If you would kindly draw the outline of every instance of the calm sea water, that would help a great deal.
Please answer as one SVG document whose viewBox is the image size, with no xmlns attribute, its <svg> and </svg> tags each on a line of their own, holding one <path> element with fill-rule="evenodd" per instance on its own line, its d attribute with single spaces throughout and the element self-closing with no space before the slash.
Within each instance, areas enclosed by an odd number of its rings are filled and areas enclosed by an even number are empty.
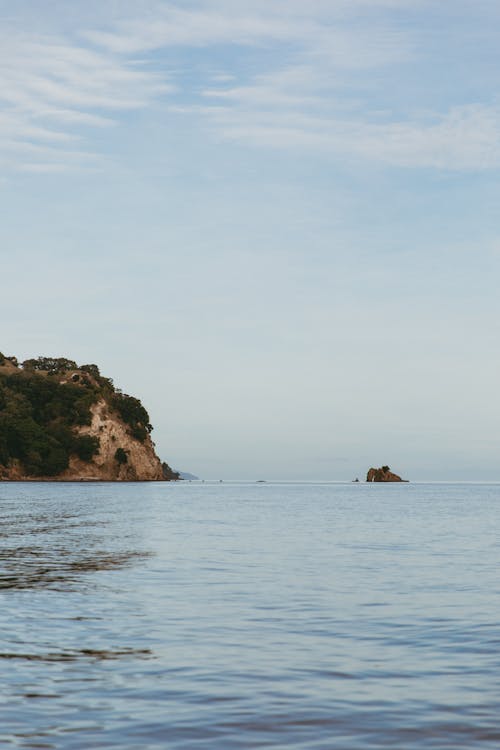
<svg viewBox="0 0 500 750">
<path fill-rule="evenodd" d="M 198 749 L 279 748 L 290 750 L 362 750 L 366 748 L 500 748 L 500 485 L 181 484 L 100 485 L 0 484 L 0 746 L 20 748 Z"/>
</svg>

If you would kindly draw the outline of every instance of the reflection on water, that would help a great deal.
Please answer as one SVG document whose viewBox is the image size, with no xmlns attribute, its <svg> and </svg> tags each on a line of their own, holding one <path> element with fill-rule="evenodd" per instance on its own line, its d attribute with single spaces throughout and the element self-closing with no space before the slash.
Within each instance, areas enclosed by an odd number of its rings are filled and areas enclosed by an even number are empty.
<svg viewBox="0 0 500 750">
<path fill-rule="evenodd" d="M 54 508 L 49 497 L 40 501 L 49 505 L 52 512 L 37 513 L 37 501 L 31 512 L 26 512 L 26 504 L 10 503 L 0 517 L 0 589 L 29 589 L 50 587 L 63 591 L 75 586 L 79 582 L 81 574 L 90 573 L 132 565 L 134 561 L 148 556 L 148 552 L 133 550 L 99 550 L 100 536 L 97 532 L 107 525 L 110 521 L 93 519 L 84 511 L 80 513 L 61 508 L 61 504 Z M 19 536 L 27 543 L 12 546 L 9 541 L 19 542 Z"/>
<path fill-rule="evenodd" d="M 141 657 L 152 657 L 152 652 L 148 649 L 143 649 L 123 648 L 125 649 L 113 650 L 84 649 L 76 650 L 69 650 L 58 652 L 52 652 L 43 654 L 15 653 L 0 653 L 0 659 L 18 659 L 30 661 L 55 662 L 71 662 L 79 659 L 112 660 L 130 656 Z"/>
<path fill-rule="evenodd" d="M 500 747 L 498 675 L 500 669 L 499 486 L 240 485 L 31 485 L 0 484 L 0 662 L 2 666 L 2 699 L 0 703 L 0 747 L 22 748 L 145 750 L 233 750 L 257 747 L 296 750 L 399 750 L 495 748 Z"/>
<path fill-rule="evenodd" d="M 7 547 L 0 549 L 0 589 L 30 589 L 50 586 L 62 590 L 66 590 L 77 583 L 79 579 L 79 574 L 111 569 L 131 564 L 135 559 L 147 557 L 147 553 L 131 552 L 108 553 L 99 550 L 93 552 L 90 557 L 83 550 L 67 549 L 63 547 L 48 550 L 40 547 L 21 547 L 12 548 Z"/>
</svg>

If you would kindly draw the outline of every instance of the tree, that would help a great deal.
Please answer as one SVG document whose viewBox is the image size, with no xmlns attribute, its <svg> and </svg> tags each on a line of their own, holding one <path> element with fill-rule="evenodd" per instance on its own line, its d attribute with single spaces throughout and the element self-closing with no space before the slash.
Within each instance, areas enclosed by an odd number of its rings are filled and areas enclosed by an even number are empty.
<svg viewBox="0 0 500 750">
<path fill-rule="evenodd" d="M 128 457 L 127 453 L 123 448 L 119 447 L 116 451 L 114 457 L 118 464 L 122 465 L 127 463 L 128 461 Z"/>
<path fill-rule="evenodd" d="M 152 430 L 152 426 L 149 421 L 149 415 L 139 399 L 122 393 L 115 392 L 112 396 L 111 401 L 111 405 L 119 414 L 122 420 L 131 427 L 131 436 L 143 443 L 147 436 Z"/>
</svg>

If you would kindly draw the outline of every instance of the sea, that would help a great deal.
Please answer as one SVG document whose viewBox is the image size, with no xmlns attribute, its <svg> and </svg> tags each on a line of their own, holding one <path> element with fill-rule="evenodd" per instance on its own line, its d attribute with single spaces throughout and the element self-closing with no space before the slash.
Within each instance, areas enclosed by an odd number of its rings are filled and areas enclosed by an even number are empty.
<svg viewBox="0 0 500 750">
<path fill-rule="evenodd" d="M 2 483 L 0 494 L 0 748 L 154 750 L 237 750 L 241 748 L 273 748 L 282 750 L 457 749 L 500 748 L 500 484 L 386 484 L 251 482 L 183 482 L 126 484 Z"/>
</svg>

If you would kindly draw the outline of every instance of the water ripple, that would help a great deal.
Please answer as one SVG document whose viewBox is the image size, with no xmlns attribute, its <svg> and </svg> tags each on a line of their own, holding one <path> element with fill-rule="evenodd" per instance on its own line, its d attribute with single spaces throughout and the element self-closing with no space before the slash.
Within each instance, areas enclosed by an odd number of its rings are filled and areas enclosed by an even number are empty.
<svg viewBox="0 0 500 750">
<path fill-rule="evenodd" d="M 143 750 L 234 750 L 256 748 L 279 750 L 452 750 L 497 750 L 500 745 L 498 679 L 500 667 L 500 585 L 498 579 L 499 486 L 429 485 L 379 488 L 332 485 L 122 485 L 65 486 L 0 484 L 0 661 L 2 665 L 2 699 L 0 703 L 0 746 L 16 748 Z"/>
</svg>

